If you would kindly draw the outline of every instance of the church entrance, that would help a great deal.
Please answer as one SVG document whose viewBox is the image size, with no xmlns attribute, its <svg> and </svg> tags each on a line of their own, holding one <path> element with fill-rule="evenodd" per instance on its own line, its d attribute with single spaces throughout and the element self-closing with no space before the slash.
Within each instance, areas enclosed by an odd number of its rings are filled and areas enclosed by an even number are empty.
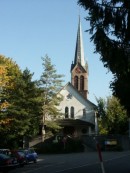
<svg viewBox="0 0 130 173">
<path fill-rule="evenodd" d="M 75 131 L 75 128 L 72 126 L 65 126 L 63 129 L 63 134 L 68 135 L 73 135 Z"/>
</svg>

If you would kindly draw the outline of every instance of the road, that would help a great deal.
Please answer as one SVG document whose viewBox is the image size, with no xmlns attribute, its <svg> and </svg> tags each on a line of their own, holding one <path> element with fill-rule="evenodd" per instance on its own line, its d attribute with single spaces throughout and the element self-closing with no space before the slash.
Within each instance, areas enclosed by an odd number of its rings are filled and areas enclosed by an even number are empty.
<svg viewBox="0 0 130 173">
<path fill-rule="evenodd" d="M 38 161 L 36 164 L 32 163 L 31 163 L 28 165 L 26 165 L 22 168 L 17 168 L 14 170 L 10 171 L 10 173 L 103 173 L 101 168 L 101 164 L 97 152 L 85 152 L 83 153 L 64 154 L 54 155 L 39 155 Z M 105 169 L 105 173 L 130 173 L 130 151 L 127 151 L 123 152 L 102 152 L 103 160 L 103 164 Z"/>
</svg>

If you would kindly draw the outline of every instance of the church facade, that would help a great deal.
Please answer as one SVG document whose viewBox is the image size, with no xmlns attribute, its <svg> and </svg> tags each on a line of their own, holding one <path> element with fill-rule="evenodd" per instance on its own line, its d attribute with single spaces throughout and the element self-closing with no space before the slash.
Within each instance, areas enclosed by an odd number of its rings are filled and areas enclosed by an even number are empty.
<svg viewBox="0 0 130 173">
<path fill-rule="evenodd" d="M 85 134 L 89 135 L 92 134 L 96 134 L 98 129 L 97 128 L 96 107 L 96 105 L 92 103 L 92 102 L 88 100 L 88 63 L 86 62 L 85 61 L 83 45 L 82 32 L 80 18 L 79 19 L 76 44 L 74 60 L 71 65 L 71 70 L 70 68 L 71 76 L 71 82 L 69 82 L 59 91 L 58 95 L 62 97 L 63 99 L 60 104 L 57 108 L 59 109 L 62 114 L 62 118 L 58 121 L 64 128 L 62 133 L 67 134 L 77 136 L 82 136 L 80 135 Z"/>
</svg>

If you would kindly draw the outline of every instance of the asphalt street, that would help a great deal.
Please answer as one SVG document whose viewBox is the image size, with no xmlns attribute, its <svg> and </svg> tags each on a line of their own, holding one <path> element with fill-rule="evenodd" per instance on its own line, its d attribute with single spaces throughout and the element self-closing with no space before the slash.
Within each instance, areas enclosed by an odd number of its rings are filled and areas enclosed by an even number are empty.
<svg viewBox="0 0 130 173">
<path fill-rule="evenodd" d="M 97 152 L 91 152 L 77 153 L 67 154 L 47 155 L 39 155 L 38 161 L 36 164 L 32 163 L 31 163 L 28 165 L 26 165 L 22 168 L 15 168 L 17 169 L 11 171 L 10 173 L 125 173 L 130 173 L 130 151 L 127 151 L 123 152 L 102 152 L 103 164 L 104 168 L 104 172 L 103 171 L 102 169 L 100 160 Z"/>
</svg>

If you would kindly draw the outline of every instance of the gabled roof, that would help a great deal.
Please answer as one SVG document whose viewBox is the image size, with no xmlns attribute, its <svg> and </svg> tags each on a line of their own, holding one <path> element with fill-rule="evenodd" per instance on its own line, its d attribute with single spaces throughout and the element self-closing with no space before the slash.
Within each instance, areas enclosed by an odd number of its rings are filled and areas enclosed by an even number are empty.
<svg viewBox="0 0 130 173">
<path fill-rule="evenodd" d="M 95 110 L 97 106 L 93 103 L 87 99 L 85 99 L 83 95 L 69 82 L 63 87 L 62 88 L 59 92 L 60 94 L 60 91 L 67 87 L 68 85 L 74 90 L 76 91 L 74 92 L 78 92 L 76 93 L 80 95 L 81 98 L 82 96 L 82 99 L 86 101 L 86 102 L 94 107 L 95 107 Z"/>
</svg>

